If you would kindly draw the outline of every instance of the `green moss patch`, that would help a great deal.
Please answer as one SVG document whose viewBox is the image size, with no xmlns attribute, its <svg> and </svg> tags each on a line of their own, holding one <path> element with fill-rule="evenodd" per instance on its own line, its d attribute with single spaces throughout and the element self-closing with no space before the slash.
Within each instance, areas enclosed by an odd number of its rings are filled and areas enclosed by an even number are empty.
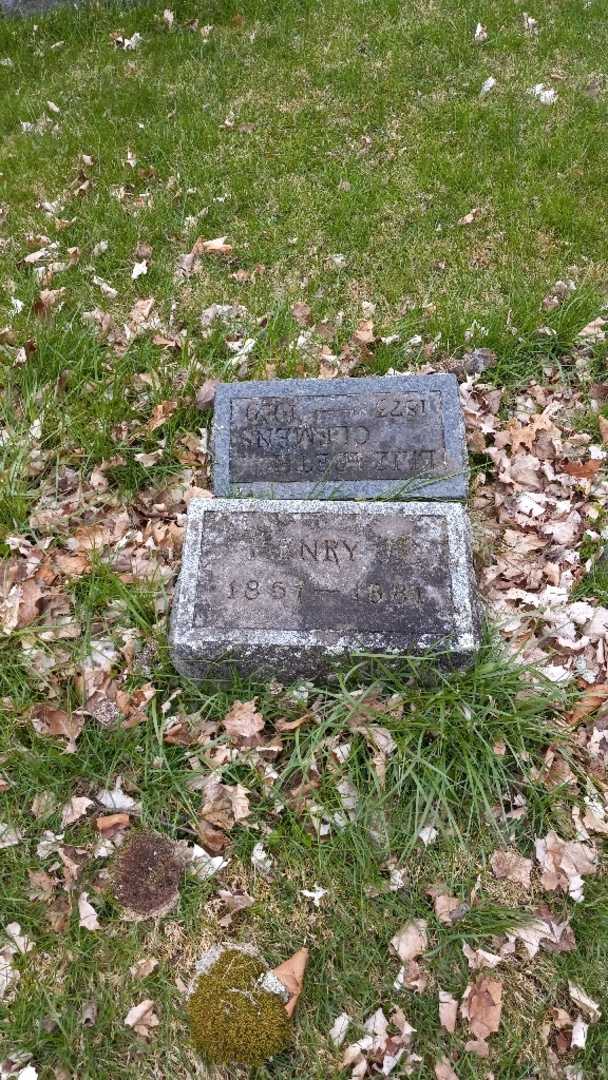
<svg viewBox="0 0 608 1080">
<path fill-rule="evenodd" d="M 290 1023 L 280 996 L 261 987 L 259 980 L 266 972 L 266 966 L 260 958 L 236 948 L 229 948 L 224 950 L 198 978 L 188 1006 L 188 1010 L 193 1039 L 197 1049 L 212 1061 L 219 1063 L 237 1063 L 258 1065 L 285 1049 L 290 1041 Z"/>
</svg>

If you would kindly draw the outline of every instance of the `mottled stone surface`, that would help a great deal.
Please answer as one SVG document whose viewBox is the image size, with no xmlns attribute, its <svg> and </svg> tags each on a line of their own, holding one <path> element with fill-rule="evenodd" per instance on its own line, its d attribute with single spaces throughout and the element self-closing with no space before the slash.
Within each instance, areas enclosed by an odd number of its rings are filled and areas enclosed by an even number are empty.
<svg viewBox="0 0 608 1080">
<path fill-rule="evenodd" d="M 280 380 L 221 385 L 216 392 L 213 435 L 215 495 L 223 496 L 252 496 L 268 498 L 428 498 L 465 499 L 468 479 L 463 420 L 455 375 L 423 375 L 330 380 Z"/>
<path fill-rule="evenodd" d="M 196 499 L 190 503 L 182 568 L 172 616 L 171 645 L 174 664 L 181 673 L 194 678 L 223 677 L 233 667 L 242 672 L 289 681 L 301 677 L 323 677 L 337 665 L 347 666 L 355 654 L 370 652 L 394 656 L 440 650 L 451 663 L 467 663 L 478 648 L 478 624 L 466 510 L 458 503 L 415 503 Z"/>
</svg>

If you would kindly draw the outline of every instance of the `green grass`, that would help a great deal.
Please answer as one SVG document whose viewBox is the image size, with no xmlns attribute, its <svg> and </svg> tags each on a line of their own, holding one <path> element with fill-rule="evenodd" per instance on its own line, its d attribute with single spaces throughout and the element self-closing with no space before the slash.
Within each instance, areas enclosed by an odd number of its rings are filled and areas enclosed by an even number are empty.
<svg viewBox="0 0 608 1080">
<path fill-rule="evenodd" d="M 491 4 L 346 0 L 278 4 L 269 0 L 183 1 L 168 33 L 161 3 L 62 10 L 29 21 L 0 20 L 0 97 L 0 554 L 9 559 L 17 536 L 54 554 L 98 512 L 110 518 L 128 506 L 140 531 L 175 520 L 160 494 L 191 468 L 196 485 L 208 486 L 204 454 L 187 457 L 210 418 L 193 404 L 195 392 L 205 378 L 315 375 L 319 364 L 296 347 L 300 329 L 289 311 L 295 300 L 309 303 L 315 320 L 337 321 L 330 348 L 338 354 L 364 314 L 363 301 L 375 304 L 375 333 L 400 339 L 377 347 L 356 373 L 408 370 L 432 358 L 440 368 L 472 346 L 493 349 L 498 361 L 486 376 L 509 391 L 554 365 L 566 383 L 581 376 L 572 356 L 579 330 L 604 310 L 607 272 L 605 110 L 608 31 L 601 1 L 550 0 L 537 10 L 539 36 L 524 34 L 521 8 L 506 0 Z M 540 1031 L 551 1007 L 568 1007 L 567 979 L 578 980 L 606 1011 L 607 895 L 604 875 L 588 881 L 581 905 L 534 888 L 523 894 L 493 878 L 488 859 L 497 846 L 513 846 L 531 858 L 534 839 L 552 829 L 572 838 L 572 789 L 548 788 L 539 772 L 547 746 L 558 747 L 584 786 L 581 758 L 558 722 L 567 701 L 533 674 L 516 669 L 490 639 L 470 672 L 437 674 L 432 665 L 405 659 L 397 672 L 376 660 L 302 702 L 271 685 L 196 686 L 176 677 L 166 649 L 167 580 L 130 580 L 120 562 L 99 549 L 82 575 L 55 583 L 70 609 L 0 638 L 0 772 L 11 784 L 0 796 L 0 817 L 23 832 L 21 844 L 0 852 L 0 929 L 15 919 L 35 943 L 35 952 L 16 959 L 22 982 L 0 1015 L 0 1053 L 29 1052 L 41 1079 L 211 1075 L 190 1050 L 178 980 L 188 983 L 199 952 L 224 937 L 256 942 L 272 964 L 307 943 L 312 957 L 293 1050 L 254 1074 L 254 1080 L 325 1080 L 341 1073 L 327 1030 L 344 1009 L 354 1018 L 349 1041 L 372 1011 L 400 1003 L 413 1026 L 424 1080 L 445 1053 L 462 1079 L 526 1080 L 547 1070 Z M 107 888 L 106 864 L 91 855 L 97 835 L 91 819 L 67 827 L 65 841 L 84 862 L 75 891 L 56 890 L 69 915 L 64 930 L 52 931 L 45 902 L 29 899 L 28 871 L 44 868 L 60 879 L 62 859 L 35 854 L 43 830 L 60 831 L 61 807 L 75 794 L 93 797 L 118 777 L 142 804 L 142 823 L 176 840 L 196 841 L 201 798 L 195 781 L 226 742 L 222 734 L 187 748 L 163 740 L 166 716 L 187 718 L 192 728 L 223 718 L 233 701 L 255 697 L 269 727 L 312 710 L 312 721 L 283 737 L 272 785 L 247 756 L 224 764 L 223 779 L 251 790 L 251 819 L 232 833 L 229 866 L 218 880 L 183 882 L 178 909 L 156 924 L 126 924 Z M 547 899 L 556 917 L 572 916 L 577 950 L 506 962 L 504 1018 L 487 1063 L 464 1051 L 465 1028 L 450 1037 L 437 1024 L 437 988 L 461 995 L 470 977 L 461 944 L 488 947 Z M 104 727 L 87 717 L 75 755 L 32 731 L 30 708 L 45 702 L 71 711 L 83 705 L 82 671 L 92 643 L 109 639 L 119 651 L 113 673 L 127 692 L 152 682 L 156 691 L 146 722 L 130 730 Z M 429 921 L 428 989 L 420 995 L 392 990 L 399 963 L 388 953 L 391 936 L 412 917 Z M 116 351 L 82 315 L 100 306 L 120 333 L 136 300 L 151 296 L 164 332 L 185 332 L 178 347 L 165 350 L 148 330 Z M 43 285 L 22 258 L 48 241 L 59 245 L 51 261 L 68 262 L 68 248 L 80 248 L 80 260 L 45 284 L 66 290 L 62 307 L 41 319 L 32 310 Z M 257 341 L 246 370 L 235 368 L 222 325 L 203 336 L 200 313 L 215 302 L 245 305 L 242 334 Z M 204 258 L 198 275 L 176 280 L 177 263 L 198 238 L 224 235 L 234 247 L 230 259 Z M 436 919 L 426 888 L 438 882 L 467 902 L 480 877 L 479 894 L 462 920 L 447 928 Z M 608 1073 L 605 1025 L 591 1026 L 587 1048 L 565 1059 L 598 1079 Z M 385 726 L 396 742 L 382 786 L 360 726 L 370 722 Z M 147 1043 L 122 1023 L 129 1009 L 145 997 L 154 999 L 161 1024 Z M 255 903 L 223 931 L 217 886 L 248 889 Z M 608 602 L 607 573 L 598 559 L 575 593 Z M 100 932 L 80 929 L 75 899 L 84 888 L 100 914 Z M 260 839 L 276 861 L 273 882 L 253 874 L 249 855 Z M 334 827 L 344 779 L 357 791 L 358 810 L 342 830 Z M 576 290 L 553 312 L 541 307 L 556 279 L 574 279 Z M 335 822 L 322 842 L 298 788 L 312 784 L 313 813 Z M 582 378 L 607 382 L 606 346 L 597 347 Z M 407 884 L 398 894 L 385 889 L 389 858 L 407 867 Z M 141 242 L 153 247 L 148 274 L 134 282 L 130 275 Z M 526 92 L 541 81 L 558 89 L 557 103 L 544 107 Z M 124 53 L 110 41 L 113 31 L 143 34 L 139 49 Z M 144 982 L 133 980 L 128 968 L 146 955 L 160 964 Z M 147 427 L 155 406 L 170 400 L 178 405 L 160 428 Z M 75 638 L 41 632 L 64 617 L 78 624 Z M 45 817 L 33 817 L 31 801 L 43 791 L 55 800 Z M 328 890 L 318 911 L 300 892 L 317 884 Z M 99 1011 L 92 1027 L 82 1024 L 81 1006 L 93 1000 Z M 579 429 L 598 437 L 597 414 L 582 414 Z M 55 125 L 34 134 L 21 128 L 46 114 Z M 101 463 L 108 490 L 98 496 L 89 485 Z M 69 514 L 48 524 L 42 515 L 69 503 Z M 432 825 L 438 840 L 425 849 L 417 834 Z M 115 300 L 103 297 L 94 274 L 118 290 Z M 472 40 L 478 20 L 489 29 L 485 45 Z M 338 765 L 334 747 L 348 739 L 351 753 Z M 498 85 L 483 99 L 478 90 L 490 74 Z M 483 211 L 471 225 L 457 224 L 475 206 Z M 214 25 L 208 40 L 185 24 Z M 525 798 L 525 818 L 505 816 Z M 591 540 L 582 555 L 596 559 L 600 544 Z M 144 465 L 137 455 L 159 452 L 154 464 Z M 145 659 L 127 661 L 130 641 Z M 72 191 L 86 176 L 91 186 L 80 196 Z M 427 348 L 406 345 L 417 334 Z M 586 93 L 599 75 L 599 95 Z"/>
<path fill-rule="evenodd" d="M 219 332 L 202 342 L 197 317 L 212 301 L 244 303 L 257 341 L 249 373 L 262 374 L 270 361 L 286 376 L 312 366 L 289 348 L 298 331 L 288 311 L 293 300 L 308 300 L 316 320 L 345 312 L 335 345 L 345 341 L 361 316 L 360 300 L 375 302 L 377 331 L 401 334 L 400 343 L 378 348 L 374 371 L 412 364 L 405 342 L 416 333 L 436 344 L 439 357 L 463 350 L 466 330 L 472 327 L 472 342 L 498 351 L 493 377 L 501 383 L 520 381 L 568 353 L 580 329 L 602 309 L 606 271 L 605 166 L 602 140 L 596 137 L 605 97 L 590 98 L 585 89 L 602 67 L 607 38 L 600 2 L 544 4 L 538 37 L 523 33 L 521 13 L 505 0 L 484 11 L 474 4 L 369 4 L 351 0 L 279 6 L 259 0 L 242 4 L 179 5 L 173 32 L 164 30 L 158 6 L 56 13 L 35 23 L 5 20 L 0 26 L 0 53 L 15 64 L 0 68 L 0 130 L 3 142 L 0 205 L 8 209 L 0 250 L 0 321 L 12 324 L 19 343 L 34 336 L 38 350 L 26 365 L 11 369 L 7 351 L 2 412 L 10 438 L 3 450 L 12 490 L 1 506 L 6 529 L 25 521 L 37 488 L 26 472 L 31 423 L 42 420 L 42 444 L 49 461 L 74 464 L 86 474 L 102 459 L 121 454 L 126 462 L 111 472 L 112 481 L 128 496 L 150 478 L 162 480 L 176 470 L 175 443 L 197 420 L 185 407 L 167 424 L 163 458 L 146 472 L 133 458 L 150 447 L 139 427 L 155 403 L 180 391 L 185 399 L 204 374 L 230 375 L 233 368 Z M 81 318 L 96 305 L 111 311 L 119 325 L 137 296 L 155 296 L 159 318 L 187 331 L 188 347 L 176 356 L 163 352 L 144 335 L 119 358 L 107 352 Z M 31 319 L 31 306 L 39 291 L 31 268 L 21 264 L 30 237 L 42 234 L 59 244 L 56 260 L 64 261 L 68 247 L 80 248 L 80 263 L 56 275 L 50 287 L 66 287 L 64 308 L 45 320 Z M 229 263 L 207 257 L 200 275 L 176 286 L 176 262 L 198 236 L 228 235 L 235 248 Z M 578 289 L 554 312 L 544 312 L 540 303 L 557 278 L 573 277 Z M 144 240 L 154 249 L 147 277 L 131 281 L 136 245 Z M 554 84 L 560 93 L 554 106 L 543 106 L 526 92 L 539 81 Z M 110 32 L 143 33 L 141 47 L 128 54 L 112 45 Z M 116 196 L 120 188 L 149 193 L 150 205 L 139 207 Z M 215 26 L 207 40 L 183 27 L 192 15 Z M 116 301 L 106 301 L 92 280 L 95 273 L 119 290 Z M 20 128 L 46 114 L 58 127 L 38 134 Z M 252 284 L 239 284 L 230 274 L 264 265 Z M 81 198 L 68 191 L 81 171 L 92 184 Z M 481 46 L 472 40 L 477 19 L 486 22 L 490 39 Z M 480 99 L 479 87 L 490 73 L 498 80 L 492 94 Z M 48 216 L 38 206 L 65 195 L 63 208 Z M 474 206 L 484 213 L 469 227 L 456 224 Z M 327 259 L 338 251 L 346 257 L 344 269 L 327 269 Z M 25 305 L 19 316 L 9 306 L 12 291 Z M 121 421 L 132 425 L 128 441 L 116 434 Z M 93 247 L 104 239 L 110 246 L 93 259 Z M 155 375 L 150 385 L 138 380 L 145 370 Z M 96 160 L 90 168 L 81 164 L 83 152 Z M 59 116 L 48 111 L 48 99 L 60 106 Z M 71 223 L 57 232 L 53 217 Z M 544 324 L 555 336 L 538 335 Z"/>
</svg>

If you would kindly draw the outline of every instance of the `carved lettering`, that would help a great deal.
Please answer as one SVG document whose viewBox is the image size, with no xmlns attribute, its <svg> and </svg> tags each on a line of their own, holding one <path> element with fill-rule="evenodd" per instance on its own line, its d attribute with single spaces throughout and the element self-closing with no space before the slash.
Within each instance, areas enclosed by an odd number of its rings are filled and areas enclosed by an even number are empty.
<svg viewBox="0 0 608 1080">
<path fill-rule="evenodd" d="M 344 562 L 353 562 L 357 544 L 348 542 L 342 539 L 338 540 L 326 538 L 320 540 L 308 541 L 300 540 L 300 558 L 304 560 L 309 559 L 317 562 L 334 563 L 339 566 Z"/>
<path fill-rule="evenodd" d="M 230 475 L 233 483 L 291 482 L 318 483 L 399 480 L 417 476 L 422 479 L 444 473 L 449 477 L 459 469 L 446 451 L 441 390 L 392 392 L 381 389 L 373 393 L 321 395 L 275 398 L 265 396 L 233 403 L 230 435 L 231 447 Z"/>
</svg>

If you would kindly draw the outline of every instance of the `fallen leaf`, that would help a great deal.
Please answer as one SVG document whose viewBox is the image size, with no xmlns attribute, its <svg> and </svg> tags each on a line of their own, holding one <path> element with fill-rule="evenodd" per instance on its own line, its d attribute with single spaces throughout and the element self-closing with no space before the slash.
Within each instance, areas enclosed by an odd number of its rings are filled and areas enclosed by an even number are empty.
<svg viewBox="0 0 608 1080">
<path fill-rule="evenodd" d="M 304 976 L 308 961 L 309 953 L 308 948 L 302 948 L 286 961 L 274 969 L 273 973 L 287 989 L 290 995 L 290 999 L 285 1006 L 288 1016 L 292 1016 L 303 988 Z"/>
<path fill-rule="evenodd" d="M 594 875 L 597 871 L 597 853 L 593 847 L 577 841 L 564 841 L 555 832 L 550 831 L 544 839 L 539 838 L 535 841 L 536 857 L 543 870 L 541 881 L 543 888 L 549 891 L 561 890 L 568 893 L 575 900 L 579 901 L 583 899 L 583 875 Z"/>
<path fill-rule="evenodd" d="M 178 406 L 178 402 L 173 400 L 159 402 L 154 408 L 151 416 L 148 421 L 146 426 L 148 431 L 153 431 L 159 428 L 176 410 Z"/>
<path fill-rule="evenodd" d="M 455 1031 L 457 1019 L 458 1007 L 458 1001 L 449 993 L 439 989 L 439 1014 L 441 1026 L 451 1033 Z"/>
<path fill-rule="evenodd" d="M 593 320 L 580 330 L 578 334 L 579 338 L 592 343 L 599 343 L 605 340 L 606 334 L 604 329 L 608 324 L 608 320 L 600 316 Z"/>
<path fill-rule="evenodd" d="M 391 940 L 390 945 L 403 964 L 407 964 L 411 960 L 416 958 L 428 949 L 427 921 L 422 919 L 416 919 L 405 925 Z"/>
<path fill-rule="evenodd" d="M 260 744 L 262 740 L 260 733 L 264 727 L 264 720 L 261 714 L 256 709 L 256 699 L 244 702 L 236 700 L 222 722 L 224 727 L 232 740 L 245 747 L 252 747 Z"/>
<path fill-rule="evenodd" d="M 468 962 L 470 969 L 474 971 L 486 967 L 491 969 L 497 967 L 503 960 L 502 956 L 496 954 L 485 950 L 481 948 L 474 949 L 465 941 L 462 947 L 463 953 Z"/>
<path fill-rule="evenodd" d="M 530 888 L 530 877 L 533 865 L 532 860 L 522 857 L 516 852 L 496 850 L 489 860 L 494 874 L 498 880 L 507 880 L 513 883 L 519 884 L 526 888 Z"/>
<path fill-rule="evenodd" d="M 266 851 L 262 843 L 258 842 L 254 846 L 251 857 L 251 863 L 254 868 L 264 876 L 268 877 L 272 876 L 273 866 L 273 859 Z"/>
<path fill-rule="evenodd" d="M 42 318 L 48 316 L 53 308 L 60 304 L 63 300 L 67 292 L 66 288 L 54 289 L 43 289 L 34 303 L 33 308 L 35 315 Z"/>
<path fill-rule="evenodd" d="M 569 995 L 572 1001 L 585 1013 L 589 1016 L 592 1023 L 597 1022 L 601 1017 L 601 1011 L 598 1004 L 578 985 L 569 980 Z"/>
<path fill-rule="evenodd" d="M 351 1022 L 349 1015 L 345 1011 L 336 1018 L 329 1032 L 330 1039 L 336 1048 L 340 1047 L 343 1043 Z"/>
<path fill-rule="evenodd" d="M 583 1021 L 582 1017 L 578 1016 L 572 1028 L 571 1041 L 571 1048 L 585 1049 L 588 1034 L 589 1024 Z"/>
<path fill-rule="evenodd" d="M 311 900 L 316 908 L 320 908 L 322 898 L 327 894 L 327 890 L 315 884 L 314 888 L 312 890 L 304 889 L 300 890 L 300 895 Z"/>
<path fill-rule="evenodd" d="M 73 796 L 64 806 L 62 810 L 62 827 L 65 827 L 76 822 L 86 815 L 88 809 L 94 805 L 94 801 L 86 797 Z"/>
<path fill-rule="evenodd" d="M 6 925 L 4 929 L 4 933 L 10 942 L 9 946 L 14 953 L 25 954 L 33 950 L 34 946 L 33 942 L 26 935 L 21 933 L 21 925 L 17 922 L 13 922 Z"/>
<path fill-rule="evenodd" d="M 0 850 L 17 845 L 22 841 L 22 835 L 17 830 L 5 823 L 0 822 Z"/>
<path fill-rule="evenodd" d="M 190 854 L 190 868 L 196 878 L 201 881 L 206 881 L 228 865 L 228 861 L 220 855 L 214 857 L 208 854 L 203 847 L 195 844 L 188 850 Z"/>
<path fill-rule="evenodd" d="M 528 94 L 534 97 L 545 105 L 549 105 L 554 104 L 557 99 L 558 95 L 554 89 L 546 87 L 543 83 L 539 83 L 528 89 Z"/>
<path fill-rule="evenodd" d="M 82 892 L 79 897 L 78 903 L 79 917 L 79 925 L 84 928 L 90 931 L 94 931 L 100 929 L 99 925 L 97 913 L 89 901 L 87 892 Z"/>
<path fill-rule="evenodd" d="M 602 466 L 602 462 L 597 459 L 590 459 L 586 462 L 566 462 L 563 466 L 563 471 L 572 476 L 582 479 L 588 479 L 593 477 L 599 471 Z"/>
<path fill-rule="evenodd" d="M 124 813 L 115 813 L 117 814 L 106 815 L 97 817 L 95 823 L 98 830 L 105 838 L 109 839 L 130 825 L 130 818 L 128 814 Z"/>
<path fill-rule="evenodd" d="M 196 254 L 213 254 L 222 255 L 222 256 L 231 254 L 234 246 L 226 243 L 226 236 L 222 236 L 211 240 L 203 240 L 199 238 L 195 244 Z"/>
<path fill-rule="evenodd" d="M 125 1025 L 133 1028 L 136 1033 L 143 1037 L 150 1038 L 154 1028 L 158 1027 L 160 1022 L 158 1017 L 154 1011 L 155 1007 L 155 1003 L 149 999 L 145 999 L 138 1005 L 131 1008 L 124 1020 Z"/>
<path fill-rule="evenodd" d="M 120 776 L 116 778 L 115 784 L 113 789 L 103 789 L 98 792 L 96 796 L 97 801 L 103 806 L 108 809 L 115 812 L 138 813 L 140 809 L 140 806 L 135 799 L 123 791 L 122 786 L 122 779 Z"/>
<path fill-rule="evenodd" d="M 465 1052 L 473 1053 L 482 1058 L 487 1058 L 489 1055 L 489 1044 L 483 1039 L 479 1039 L 475 1040 L 470 1040 L 465 1043 Z"/>
<path fill-rule="evenodd" d="M 436 1080 L 459 1080 L 458 1076 L 447 1059 L 445 1058 L 435 1064 L 434 1069 Z"/>
<path fill-rule="evenodd" d="M 140 277 L 146 275 L 148 271 L 148 264 L 146 260 L 144 260 L 135 263 L 132 269 L 131 276 L 132 280 L 136 280 Z"/>
<path fill-rule="evenodd" d="M 310 306 L 303 302 L 295 302 L 291 308 L 291 314 L 299 325 L 303 327 L 311 325 L 312 321 L 312 314 Z"/>
<path fill-rule="evenodd" d="M 130 973 L 133 978 L 141 979 L 146 977 L 152 973 L 158 967 L 159 961 L 151 956 L 138 961 L 129 968 Z"/>
<path fill-rule="evenodd" d="M 204 382 L 196 392 L 195 399 L 197 407 L 202 411 L 206 410 L 213 407 L 217 387 L 220 385 L 220 381 L 216 379 L 209 379 Z"/>
<path fill-rule="evenodd" d="M 35 731 L 42 736 L 61 736 L 67 738 L 67 744 L 65 748 L 65 753 L 75 753 L 77 749 L 76 740 L 81 733 L 84 722 L 83 716 L 76 713 L 69 714 L 63 710 L 43 703 L 39 703 L 33 707 L 30 713 L 30 718 Z"/>
<path fill-rule="evenodd" d="M 574 709 L 570 712 L 566 718 L 570 724 L 576 725 L 587 716 L 596 711 L 602 705 L 608 701 L 608 683 L 596 683 L 585 690 Z"/>
<path fill-rule="evenodd" d="M 446 893 L 438 893 L 434 898 L 434 908 L 437 918 L 445 925 L 452 925 L 460 919 L 464 917 L 470 909 L 470 905 L 461 900 Z"/>
<path fill-rule="evenodd" d="M 484 976 L 480 976 L 475 983 L 469 985 L 465 991 L 461 1006 L 463 1016 L 468 1019 L 471 1030 L 477 1038 L 485 1041 L 491 1034 L 498 1031 L 500 1024 L 502 1005 L 502 983 L 498 980 Z"/>
<path fill-rule="evenodd" d="M 482 213 L 482 209 L 479 207 L 475 207 L 470 211 L 458 220 L 457 224 L 462 226 L 471 224 L 475 221 L 480 217 Z"/>
</svg>

